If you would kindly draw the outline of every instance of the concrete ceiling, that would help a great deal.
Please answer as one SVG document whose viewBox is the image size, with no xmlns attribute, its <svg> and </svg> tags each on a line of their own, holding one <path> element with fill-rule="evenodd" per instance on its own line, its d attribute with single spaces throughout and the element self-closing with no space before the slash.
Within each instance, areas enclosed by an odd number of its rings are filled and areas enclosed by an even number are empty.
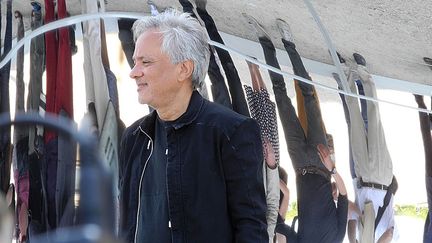
<svg viewBox="0 0 432 243">
<path fill-rule="evenodd" d="M 327 29 L 335 46 L 340 53 L 351 58 L 353 52 L 361 53 L 366 59 L 371 73 L 384 76 L 428 85 L 432 84 L 432 72 L 428 66 L 424 64 L 422 58 L 426 56 L 432 57 L 432 1 L 416 0 L 407 1 L 403 0 L 311 0 L 324 25 Z M 290 24 L 299 53 L 303 57 L 325 63 L 332 63 L 325 42 L 303 0 L 208 0 L 207 10 L 213 17 L 220 31 L 247 39 L 257 41 L 256 36 L 240 13 L 245 12 L 257 18 L 267 30 L 278 48 L 283 48 L 275 22 L 275 18 L 282 18 Z M 106 0 L 106 11 L 114 11 L 150 12 L 146 0 Z M 29 16 L 31 11 L 30 0 L 13 0 L 13 9 L 21 11 L 24 16 Z M 81 10 L 79 0 L 66 0 L 69 11 L 72 15 L 79 14 Z M 174 7 L 180 9 L 180 4 L 174 0 L 153 0 L 160 7 Z M 6 6 L 2 0 L 2 13 L 3 19 Z M 25 26 L 30 26 L 27 18 Z"/>
</svg>

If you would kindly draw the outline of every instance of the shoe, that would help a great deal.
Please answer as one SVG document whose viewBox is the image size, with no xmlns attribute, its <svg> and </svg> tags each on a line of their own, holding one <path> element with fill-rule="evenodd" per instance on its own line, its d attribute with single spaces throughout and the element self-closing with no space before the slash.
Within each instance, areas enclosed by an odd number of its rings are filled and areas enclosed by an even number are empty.
<svg viewBox="0 0 432 243">
<path fill-rule="evenodd" d="M 253 17 L 252 16 L 245 13 L 242 13 L 243 16 L 249 24 L 253 27 L 255 31 L 257 36 L 260 37 L 265 37 L 269 39 L 271 39 L 270 36 L 261 24 Z"/>
<path fill-rule="evenodd" d="M 428 65 L 431 70 L 432 70 L 432 58 L 424 57 L 423 58 L 424 62 Z"/>
<path fill-rule="evenodd" d="M 357 64 L 360 65 L 366 66 L 366 62 L 364 57 L 361 55 L 357 53 L 354 53 L 353 56 Z"/>
<path fill-rule="evenodd" d="M 283 20 L 279 18 L 276 19 L 276 24 L 278 28 L 282 38 L 287 41 L 292 42 L 294 42 L 293 36 L 290 28 L 289 24 Z"/>
<path fill-rule="evenodd" d="M 204 10 L 206 9 L 207 0 L 195 0 L 196 9 L 197 8 Z"/>
</svg>

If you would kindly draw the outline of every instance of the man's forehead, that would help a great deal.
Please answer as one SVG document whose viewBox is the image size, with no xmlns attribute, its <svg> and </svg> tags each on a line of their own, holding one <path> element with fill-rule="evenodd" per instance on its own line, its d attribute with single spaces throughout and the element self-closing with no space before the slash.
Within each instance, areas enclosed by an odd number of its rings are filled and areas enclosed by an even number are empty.
<svg viewBox="0 0 432 243">
<path fill-rule="evenodd" d="M 157 29 L 153 28 L 152 28 L 145 31 L 139 35 L 136 42 L 142 41 L 144 38 L 147 42 L 150 39 L 154 41 L 161 41 L 163 36 L 162 35 L 161 31 Z"/>
<path fill-rule="evenodd" d="M 161 34 L 160 32 L 152 31 L 146 31 L 141 34 L 138 38 L 136 42 L 135 50 L 133 56 L 134 59 L 140 59 L 148 57 L 152 55 L 153 52 L 153 54 L 158 53 L 160 49 L 160 45 L 162 44 L 161 39 Z"/>
</svg>

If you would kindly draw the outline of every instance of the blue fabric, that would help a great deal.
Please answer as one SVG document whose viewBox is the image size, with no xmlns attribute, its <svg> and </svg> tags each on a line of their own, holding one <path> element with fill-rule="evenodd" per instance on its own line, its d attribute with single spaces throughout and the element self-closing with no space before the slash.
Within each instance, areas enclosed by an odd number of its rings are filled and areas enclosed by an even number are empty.
<svg viewBox="0 0 432 243">
<path fill-rule="evenodd" d="M 141 193 L 140 214 L 139 224 L 137 238 L 136 242 L 147 243 L 155 242 L 166 243 L 171 242 L 171 233 L 168 225 L 169 217 L 167 191 L 166 176 L 166 167 L 167 157 L 165 153 L 167 146 L 165 127 L 165 124 L 160 119 L 156 119 L 156 133 L 154 150 L 147 166 L 143 180 Z"/>
<path fill-rule="evenodd" d="M 348 200 L 346 196 L 339 195 L 336 207 L 332 195 L 331 182 L 320 175 L 312 174 L 307 174 L 305 175 L 297 175 L 296 181 L 297 189 L 298 215 L 298 238 L 299 242 L 310 243 L 314 242 L 327 243 L 340 243 L 343 241 L 346 231 L 348 207 Z"/>
<path fill-rule="evenodd" d="M 245 117 L 224 107 L 204 99 L 196 90 L 192 96 L 187 111 L 167 131 L 168 154 L 167 171 L 167 182 L 170 214 L 173 242 L 268 242 L 266 218 L 266 201 L 264 189 L 262 169 L 263 163 L 263 152 L 258 125 L 253 119 Z M 144 165 L 151 152 L 151 144 L 155 136 L 154 125 L 156 118 L 156 111 L 139 120 L 127 129 L 123 136 L 120 156 L 122 167 L 120 171 L 120 235 L 128 242 L 133 241 L 136 224 L 136 216 L 138 205 L 138 189 L 140 176 Z"/>
</svg>

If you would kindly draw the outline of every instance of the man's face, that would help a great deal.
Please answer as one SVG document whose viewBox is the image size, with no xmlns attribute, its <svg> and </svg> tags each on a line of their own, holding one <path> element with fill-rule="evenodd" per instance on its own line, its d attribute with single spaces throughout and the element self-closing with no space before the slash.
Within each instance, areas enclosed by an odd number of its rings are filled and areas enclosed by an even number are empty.
<svg viewBox="0 0 432 243">
<path fill-rule="evenodd" d="M 136 80 L 139 103 L 148 105 L 158 110 L 159 108 L 169 106 L 174 96 L 178 91 L 180 87 L 178 80 L 179 64 L 172 64 L 169 56 L 161 51 L 162 38 L 162 34 L 155 30 L 148 30 L 139 36 L 136 42 L 133 58 L 135 65 L 130 73 L 130 77 Z"/>
</svg>

